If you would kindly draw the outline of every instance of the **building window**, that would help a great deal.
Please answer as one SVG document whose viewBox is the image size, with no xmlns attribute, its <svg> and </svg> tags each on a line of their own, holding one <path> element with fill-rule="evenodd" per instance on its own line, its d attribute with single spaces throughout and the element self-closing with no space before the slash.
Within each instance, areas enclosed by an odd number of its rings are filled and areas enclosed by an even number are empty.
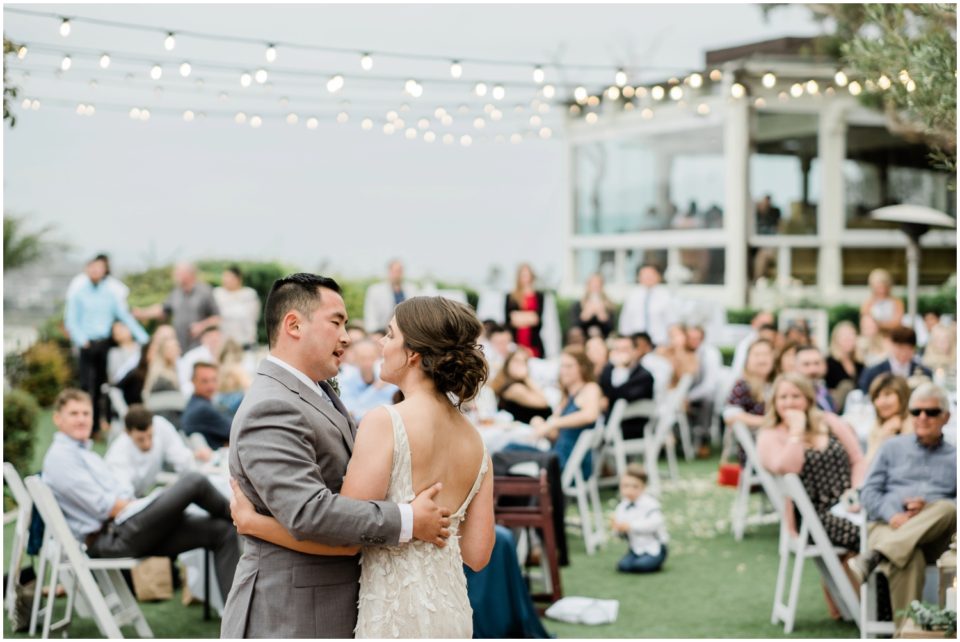
<svg viewBox="0 0 960 642">
<path fill-rule="evenodd" d="M 689 273 L 689 280 L 685 283 L 697 285 L 723 285 L 725 272 L 725 249 L 715 248 L 710 249 L 704 248 L 695 249 L 683 249 L 679 250 L 680 263 Z"/>
<path fill-rule="evenodd" d="M 816 115 L 772 112 L 759 112 L 756 118 L 755 151 L 750 160 L 750 191 L 755 206 L 754 223 L 756 233 L 765 235 L 782 234 L 812 235 L 817 233 L 816 207 L 819 195 L 817 132 L 818 134 L 818 119 Z"/>
</svg>

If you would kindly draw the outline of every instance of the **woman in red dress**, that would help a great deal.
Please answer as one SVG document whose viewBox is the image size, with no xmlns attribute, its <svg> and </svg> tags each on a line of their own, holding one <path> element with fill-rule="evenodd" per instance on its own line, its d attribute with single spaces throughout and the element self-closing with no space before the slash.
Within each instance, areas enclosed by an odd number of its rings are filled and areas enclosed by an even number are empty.
<svg viewBox="0 0 960 642">
<path fill-rule="evenodd" d="M 514 343 L 525 348 L 535 357 L 541 358 L 545 355 L 540 333 L 542 325 L 542 316 L 544 304 L 544 293 L 534 289 L 535 275 L 529 264 L 524 263 L 519 265 L 517 272 L 515 289 L 507 295 L 505 305 L 505 315 L 506 323 L 513 335 Z"/>
</svg>

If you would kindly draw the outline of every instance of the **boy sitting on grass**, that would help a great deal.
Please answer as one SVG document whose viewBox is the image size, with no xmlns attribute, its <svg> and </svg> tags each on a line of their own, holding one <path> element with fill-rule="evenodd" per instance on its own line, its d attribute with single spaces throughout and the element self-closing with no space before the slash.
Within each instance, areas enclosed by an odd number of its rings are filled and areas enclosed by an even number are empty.
<svg viewBox="0 0 960 642">
<path fill-rule="evenodd" d="M 646 573 L 658 571 L 665 561 L 667 554 L 667 543 L 669 539 L 664 520 L 658 500 L 646 493 L 647 474 L 641 465 L 631 462 L 620 479 L 621 502 L 617 505 L 612 521 L 612 530 L 629 541 L 629 549 L 626 555 L 618 562 L 617 571 L 627 573 Z"/>
</svg>

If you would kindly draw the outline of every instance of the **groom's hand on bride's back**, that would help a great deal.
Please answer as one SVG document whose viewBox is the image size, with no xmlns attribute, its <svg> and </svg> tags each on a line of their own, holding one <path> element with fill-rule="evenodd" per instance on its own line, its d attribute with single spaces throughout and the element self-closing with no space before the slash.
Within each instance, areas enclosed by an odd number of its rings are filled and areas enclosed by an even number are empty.
<svg viewBox="0 0 960 642">
<path fill-rule="evenodd" d="M 420 493 L 411 504 L 413 511 L 413 538 L 432 543 L 439 547 L 445 546 L 450 533 L 449 529 L 451 512 L 448 508 L 439 506 L 434 499 L 443 486 L 438 482 Z"/>
</svg>

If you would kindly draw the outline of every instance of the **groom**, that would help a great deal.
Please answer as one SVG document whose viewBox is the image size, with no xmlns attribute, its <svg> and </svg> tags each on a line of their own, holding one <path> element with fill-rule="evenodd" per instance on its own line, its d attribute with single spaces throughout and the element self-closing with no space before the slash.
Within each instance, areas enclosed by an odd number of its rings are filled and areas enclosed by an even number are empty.
<svg viewBox="0 0 960 642">
<path fill-rule="evenodd" d="M 308 539 L 331 545 L 394 545 L 416 538 L 444 546 L 450 513 L 433 502 L 439 484 L 423 492 L 410 504 L 355 500 L 338 495 L 352 450 L 356 428 L 343 404 L 326 380 L 336 375 L 349 340 L 346 330 L 347 316 L 339 285 L 332 279 L 300 272 L 276 281 L 266 301 L 265 316 L 270 350 L 234 418 L 230 440 L 230 473 L 260 513 L 274 516 L 296 539 Z M 356 623 L 360 568 L 358 556 L 323 557 L 301 554 L 247 535 L 222 618 L 221 637 L 351 638 Z"/>
</svg>

